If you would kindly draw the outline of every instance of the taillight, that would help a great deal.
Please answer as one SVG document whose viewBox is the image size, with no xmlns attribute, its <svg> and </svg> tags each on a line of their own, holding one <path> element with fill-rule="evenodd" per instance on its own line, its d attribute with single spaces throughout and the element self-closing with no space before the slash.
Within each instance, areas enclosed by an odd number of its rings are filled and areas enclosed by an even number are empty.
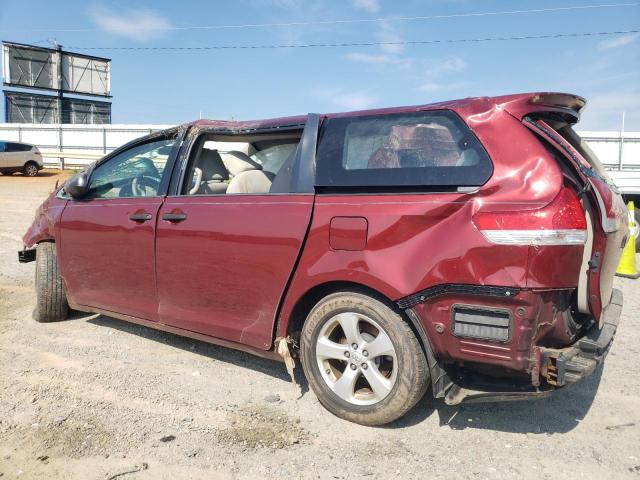
<svg viewBox="0 0 640 480">
<path fill-rule="evenodd" d="M 575 192 L 570 187 L 563 187 L 553 201 L 542 209 L 499 212 L 481 212 L 473 216 L 473 221 L 476 226 L 489 241 L 496 244 L 513 245 L 580 245 L 586 242 L 586 220 L 581 204 Z"/>
</svg>

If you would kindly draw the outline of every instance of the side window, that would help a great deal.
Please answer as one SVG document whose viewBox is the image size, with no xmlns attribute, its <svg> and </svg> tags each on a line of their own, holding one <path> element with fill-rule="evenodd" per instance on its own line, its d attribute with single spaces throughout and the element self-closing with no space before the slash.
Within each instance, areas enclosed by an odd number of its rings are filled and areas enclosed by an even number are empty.
<svg viewBox="0 0 640 480">
<path fill-rule="evenodd" d="M 274 139 L 255 137 L 244 137 L 244 141 L 217 141 L 215 137 L 204 134 L 194 142 L 180 190 L 180 195 L 258 194 L 262 195 L 270 193 L 273 183 L 285 162 L 296 150 L 298 139 Z"/>
<path fill-rule="evenodd" d="M 31 147 L 23 144 L 11 142 L 6 142 L 5 145 L 5 151 L 8 152 L 18 152 L 30 150 Z"/>
<path fill-rule="evenodd" d="M 5 151 L 8 152 L 16 152 L 29 151 L 32 149 L 31 145 L 22 144 L 20 143 L 10 142 L 6 142 L 5 145 Z"/>
<path fill-rule="evenodd" d="M 0 141 L 0 153 L 7 151 L 5 150 L 6 146 L 6 143 L 2 141 Z"/>
<path fill-rule="evenodd" d="M 167 139 L 158 140 L 133 147 L 118 154 L 96 168 L 92 173 L 90 178 L 88 198 L 148 197 L 157 196 L 163 174 L 176 137 Z"/>
<path fill-rule="evenodd" d="M 317 159 L 317 185 L 323 187 L 386 187 L 475 186 L 484 184 L 492 174 L 492 163 L 480 143 L 463 121 L 451 111 L 431 111 L 401 114 L 335 118 L 326 121 L 321 134 Z"/>
</svg>

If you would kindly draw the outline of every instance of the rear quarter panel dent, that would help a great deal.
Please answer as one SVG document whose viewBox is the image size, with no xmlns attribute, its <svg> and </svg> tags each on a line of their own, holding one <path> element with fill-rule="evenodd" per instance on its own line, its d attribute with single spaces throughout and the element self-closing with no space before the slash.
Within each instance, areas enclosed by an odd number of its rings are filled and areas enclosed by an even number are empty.
<svg viewBox="0 0 640 480">
<path fill-rule="evenodd" d="M 498 106 L 487 103 L 472 103 L 455 110 L 467 123 L 483 144 L 494 164 L 493 176 L 474 194 L 449 193 L 382 195 L 318 195 L 309 236 L 278 318 L 277 335 L 284 335 L 290 315 L 297 301 L 313 287 L 327 282 L 344 281 L 362 284 L 380 293 L 393 301 L 434 285 L 445 283 L 480 284 L 523 288 L 534 285 L 541 287 L 576 286 L 578 273 L 563 277 L 561 272 L 536 268 L 533 276 L 528 283 L 529 268 L 561 258 L 560 252 L 530 252 L 527 246 L 490 245 L 473 224 L 471 218 L 478 211 L 505 211 L 517 209 L 539 209 L 555 199 L 563 181 L 562 171 L 535 136 L 517 120 Z M 362 252 L 331 251 L 329 244 L 329 226 L 332 217 L 346 215 L 366 218 L 369 226 L 366 247 Z M 577 263 L 582 249 L 574 249 Z M 530 253 L 535 253 L 530 263 Z"/>
</svg>

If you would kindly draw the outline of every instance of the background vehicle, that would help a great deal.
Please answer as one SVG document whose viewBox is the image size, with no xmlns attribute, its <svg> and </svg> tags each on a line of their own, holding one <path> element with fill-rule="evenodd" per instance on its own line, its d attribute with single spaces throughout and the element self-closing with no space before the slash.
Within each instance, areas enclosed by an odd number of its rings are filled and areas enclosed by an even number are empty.
<svg viewBox="0 0 640 480">
<path fill-rule="evenodd" d="M 243 122 L 199 121 L 133 141 L 67 182 L 44 203 L 24 239 L 23 261 L 37 260 L 37 321 L 64 319 L 68 307 L 99 313 L 273 358 L 288 357 L 289 346 L 297 348 L 308 382 L 324 406 L 340 417 L 367 425 L 384 424 L 402 416 L 423 396 L 430 382 L 433 394 L 451 404 L 467 401 L 538 397 L 590 375 L 610 349 L 622 307 L 621 294 L 612 288 L 613 275 L 628 234 L 625 204 L 598 161 L 572 129 L 586 101 L 579 97 L 555 92 L 460 100 L 433 105 Z"/>
<path fill-rule="evenodd" d="M 43 163 L 41 154 L 37 147 L 30 144 L 15 142 L 7 142 L 0 140 L 0 173 L 5 174 L 11 174 L 15 172 L 21 172 L 27 176 L 36 176 L 43 167 Z"/>
</svg>

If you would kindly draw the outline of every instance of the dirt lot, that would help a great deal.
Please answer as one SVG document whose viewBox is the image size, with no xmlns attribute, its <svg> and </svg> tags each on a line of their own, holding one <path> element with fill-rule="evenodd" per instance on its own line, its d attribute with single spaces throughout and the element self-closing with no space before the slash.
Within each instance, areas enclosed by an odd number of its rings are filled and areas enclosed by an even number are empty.
<svg viewBox="0 0 640 480">
<path fill-rule="evenodd" d="M 604 367 L 587 381 L 546 400 L 452 408 L 426 398 L 406 417 L 387 428 L 366 428 L 337 419 L 323 409 L 303 381 L 302 393 L 292 386 L 282 364 L 99 316 L 79 316 L 57 324 L 37 324 L 32 320 L 34 263 L 18 265 L 16 253 L 22 246 L 20 238 L 32 220 L 34 210 L 52 188 L 58 176 L 45 172 L 43 177 L 0 176 L 0 454 L 0 478 L 122 479 L 313 478 L 325 479 L 385 478 L 640 478 L 640 281 L 616 279 L 616 285 L 624 290 L 625 308 L 617 339 Z"/>
</svg>

